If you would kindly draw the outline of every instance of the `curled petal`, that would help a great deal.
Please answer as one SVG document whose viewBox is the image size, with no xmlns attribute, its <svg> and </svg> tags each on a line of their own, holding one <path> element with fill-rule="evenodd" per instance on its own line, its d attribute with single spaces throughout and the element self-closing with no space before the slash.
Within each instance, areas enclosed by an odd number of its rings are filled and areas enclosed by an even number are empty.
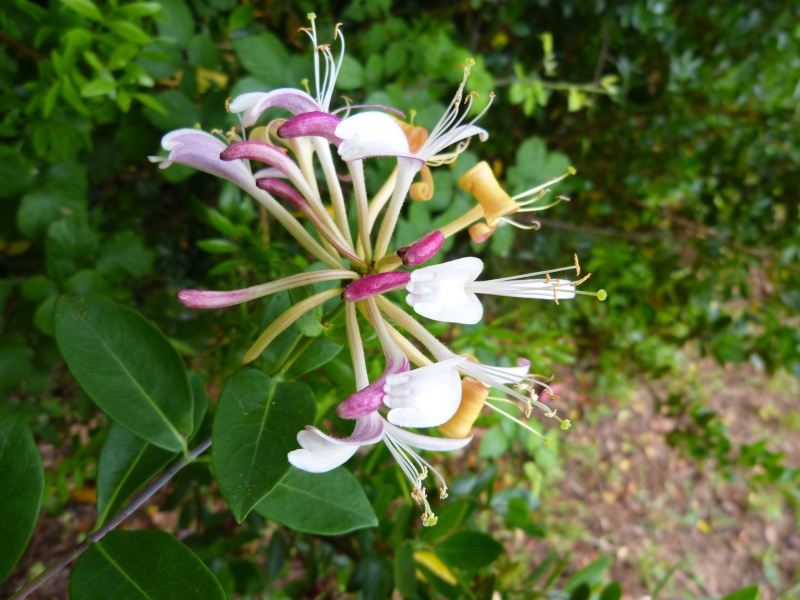
<svg viewBox="0 0 800 600">
<path fill-rule="evenodd" d="M 339 466 L 348 460 L 361 446 L 373 444 L 382 439 L 384 430 L 384 421 L 376 412 L 358 419 L 352 435 L 346 438 L 335 438 L 324 433 L 315 427 L 307 426 L 305 430 L 298 433 L 297 438 L 301 448 L 288 453 L 289 462 L 294 466 L 302 470 L 315 473 L 327 472 Z"/>
<path fill-rule="evenodd" d="M 387 364 L 383 374 L 369 385 L 350 396 L 337 407 L 336 411 L 339 416 L 346 419 L 356 419 L 374 413 L 384 405 L 384 387 L 388 376 L 407 372 L 410 366 L 407 358 L 403 354 L 387 354 Z"/>
<path fill-rule="evenodd" d="M 429 366 L 413 370 L 406 373 L 388 376 L 386 380 L 384 403 L 391 409 L 387 415 L 388 421 L 392 424 L 404 427 L 425 427 L 441 425 L 449 420 L 457 411 L 462 395 L 461 381 L 458 372 L 458 365 L 466 361 L 465 357 L 458 356 Z"/>
<path fill-rule="evenodd" d="M 483 314 L 483 308 L 475 293 L 466 290 L 466 285 L 475 280 L 482 270 L 483 262 L 474 256 L 465 258 L 415 270 L 411 275 L 411 281 L 406 288 L 409 293 L 405 300 L 419 315 L 444 322 L 471 324 L 479 322 Z"/>
<path fill-rule="evenodd" d="M 258 92 L 246 93 L 236 97 L 228 105 L 228 110 L 233 113 L 244 113 L 241 118 L 243 126 L 249 127 L 255 124 L 261 114 L 270 107 L 281 107 L 296 115 L 307 112 L 319 111 L 320 107 L 314 99 L 306 93 L 296 89 L 288 88 L 281 88 L 268 93 Z"/>
<path fill-rule="evenodd" d="M 339 155 L 346 161 L 350 161 L 379 156 L 389 156 L 415 158 L 411 153 L 407 138 L 395 119 L 383 113 L 375 112 L 363 112 L 344 119 L 335 129 L 335 135 L 342 139 L 339 149 Z"/>
<path fill-rule="evenodd" d="M 338 147 L 342 139 L 335 135 L 335 130 L 342 120 L 334 115 L 324 112 L 317 111 L 300 114 L 288 120 L 278 128 L 277 132 L 279 137 L 287 139 L 291 139 L 304 136 L 314 136 L 323 137 L 333 144 Z"/>
<path fill-rule="evenodd" d="M 228 148 L 225 142 L 211 134 L 198 129 L 184 128 L 167 133 L 162 139 L 161 143 L 164 150 L 168 151 L 169 155 L 164 161 L 160 161 L 160 168 L 167 168 L 174 162 L 186 165 L 231 181 L 242 187 L 252 184 L 253 178 L 249 167 L 241 161 L 222 161 L 219 154 Z"/>
</svg>

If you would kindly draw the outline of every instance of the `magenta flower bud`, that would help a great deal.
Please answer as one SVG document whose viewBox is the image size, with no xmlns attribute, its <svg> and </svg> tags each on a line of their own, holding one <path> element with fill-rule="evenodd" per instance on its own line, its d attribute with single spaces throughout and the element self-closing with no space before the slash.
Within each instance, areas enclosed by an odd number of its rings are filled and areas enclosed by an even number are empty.
<svg viewBox="0 0 800 600">
<path fill-rule="evenodd" d="M 398 249 L 397 254 L 405 266 L 417 266 L 426 262 L 431 258 L 439 251 L 445 240 L 443 233 L 439 230 L 435 230 L 410 245 Z"/>
<path fill-rule="evenodd" d="M 186 289 L 178 292 L 177 296 L 180 302 L 190 308 L 209 309 L 222 308 L 242 303 L 259 296 L 250 289 L 219 292 L 221 291 L 207 291 L 191 289 Z"/>
<path fill-rule="evenodd" d="M 253 160 L 264 163 L 279 170 L 284 173 L 289 173 L 296 167 L 294 161 L 282 150 L 270 144 L 254 140 L 235 142 L 220 153 L 220 158 L 224 161 L 228 161 L 240 159 Z"/>
<path fill-rule="evenodd" d="M 328 113 L 317 111 L 300 114 L 288 120 L 277 129 L 278 136 L 285 139 L 289 139 L 306 136 L 315 136 L 322 137 L 326 139 L 337 147 L 343 140 L 335 135 L 335 130 L 342 119 Z"/>
<path fill-rule="evenodd" d="M 373 296 L 381 294 L 404 286 L 410 281 L 411 277 L 410 273 L 401 271 L 393 271 L 395 272 L 380 273 L 366 276 L 349 284 L 344 290 L 342 294 L 342 301 L 351 302 L 361 301 Z"/>
<path fill-rule="evenodd" d="M 307 208 L 307 203 L 300 193 L 295 190 L 294 188 L 284 181 L 279 179 L 265 178 L 256 179 L 256 186 L 269 193 L 280 197 L 286 200 L 299 209 L 305 211 Z"/>
</svg>

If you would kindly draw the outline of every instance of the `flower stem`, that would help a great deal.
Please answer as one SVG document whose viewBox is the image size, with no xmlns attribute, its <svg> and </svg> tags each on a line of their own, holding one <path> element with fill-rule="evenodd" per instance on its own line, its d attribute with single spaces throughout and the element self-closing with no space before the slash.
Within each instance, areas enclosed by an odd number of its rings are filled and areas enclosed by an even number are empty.
<svg viewBox="0 0 800 600">
<path fill-rule="evenodd" d="M 481 205 L 477 205 L 464 214 L 443 227 L 439 228 L 442 233 L 446 238 L 451 236 L 476 222 L 484 216 L 484 210 Z"/>
</svg>

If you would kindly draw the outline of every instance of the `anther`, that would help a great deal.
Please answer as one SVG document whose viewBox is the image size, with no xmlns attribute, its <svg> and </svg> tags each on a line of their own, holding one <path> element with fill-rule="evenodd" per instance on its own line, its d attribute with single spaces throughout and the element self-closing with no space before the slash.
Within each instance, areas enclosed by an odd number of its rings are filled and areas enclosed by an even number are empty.
<svg viewBox="0 0 800 600">
<path fill-rule="evenodd" d="M 580 266 L 577 254 L 575 252 L 574 256 L 574 260 L 576 272 L 576 276 L 580 276 Z"/>
</svg>

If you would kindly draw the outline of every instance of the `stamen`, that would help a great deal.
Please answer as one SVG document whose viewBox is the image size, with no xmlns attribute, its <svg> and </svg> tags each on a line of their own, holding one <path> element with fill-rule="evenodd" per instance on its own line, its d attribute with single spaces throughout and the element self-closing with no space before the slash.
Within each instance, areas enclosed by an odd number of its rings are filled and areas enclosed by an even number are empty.
<svg viewBox="0 0 800 600">
<path fill-rule="evenodd" d="M 578 172 L 571 165 L 565 174 L 550 180 L 527 191 L 512 197 L 513 200 L 518 200 L 538 193 L 556 183 Z"/>
<path fill-rule="evenodd" d="M 575 287 L 581 284 L 591 277 L 591 273 L 587 273 L 584 277 L 577 281 L 569 284 L 570 286 Z"/>
<path fill-rule="evenodd" d="M 575 252 L 574 256 L 574 260 L 576 272 L 576 276 L 580 276 L 580 266 L 577 254 Z"/>
<path fill-rule="evenodd" d="M 503 410 L 491 403 L 487 401 L 486 405 L 495 411 L 503 415 L 511 420 L 529 431 L 538 437 L 542 439 L 546 439 L 540 432 L 532 428 L 531 426 Z M 499 400 L 499 398 L 491 397 L 490 395 L 489 399 L 494 400 Z"/>
<path fill-rule="evenodd" d="M 510 219 L 501 216 L 500 220 L 513 226 L 520 229 L 527 230 L 539 230 L 541 227 L 541 223 L 534 221 L 527 225 L 522 224 Z"/>
</svg>

